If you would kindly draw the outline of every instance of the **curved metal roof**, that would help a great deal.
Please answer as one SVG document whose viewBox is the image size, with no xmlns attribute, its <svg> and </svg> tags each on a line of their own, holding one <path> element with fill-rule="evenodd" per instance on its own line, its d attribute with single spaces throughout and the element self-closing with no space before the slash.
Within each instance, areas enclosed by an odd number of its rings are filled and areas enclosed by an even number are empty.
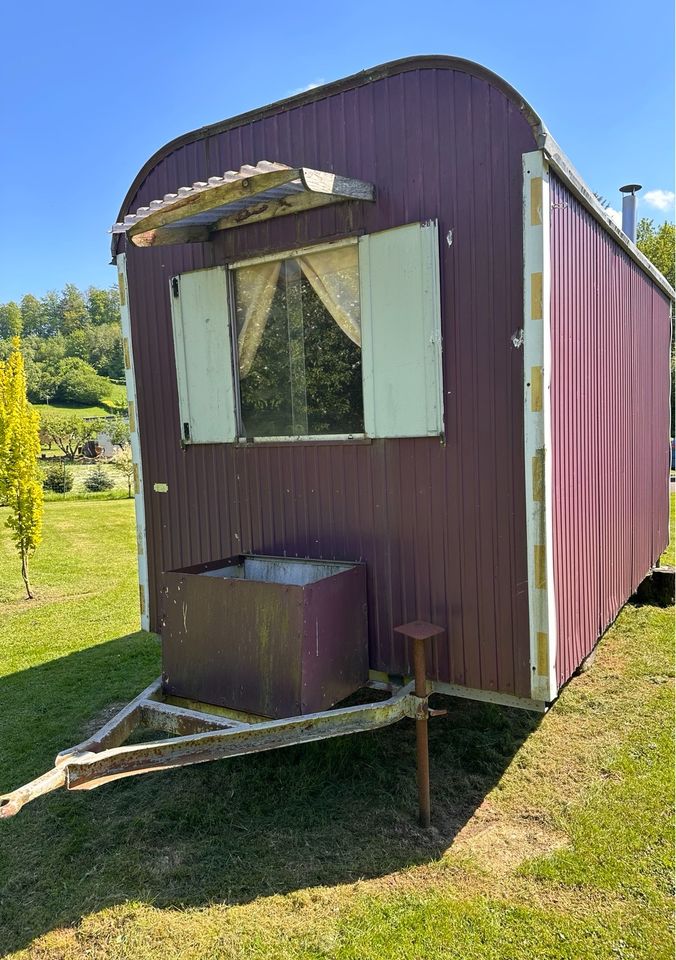
<svg viewBox="0 0 676 960">
<path fill-rule="evenodd" d="M 630 256 L 672 300 L 676 300 L 676 294 L 666 279 L 609 217 L 592 192 L 552 136 L 539 115 L 526 99 L 504 79 L 484 66 L 466 59 L 445 55 L 421 55 L 391 61 L 219 122 L 198 128 L 169 141 L 149 158 L 134 179 L 123 201 L 117 219 L 118 223 L 124 220 L 139 188 L 150 172 L 166 157 L 180 147 L 237 127 L 258 119 L 281 113 L 378 80 L 419 69 L 437 69 L 456 70 L 484 80 L 500 91 L 516 105 L 530 124 L 536 146 L 543 151 L 556 173 L 602 226 Z M 116 254 L 117 237 L 113 236 L 111 253 Z"/>
</svg>

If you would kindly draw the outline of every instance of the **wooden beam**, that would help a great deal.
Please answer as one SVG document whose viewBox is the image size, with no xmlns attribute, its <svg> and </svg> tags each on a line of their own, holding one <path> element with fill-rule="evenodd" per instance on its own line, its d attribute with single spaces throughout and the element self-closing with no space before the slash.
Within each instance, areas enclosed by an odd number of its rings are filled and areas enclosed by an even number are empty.
<svg viewBox="0 0 676 960">
<path fill-rule="evenodd" d="M 267 200 L 263 198 L 248 207 L 223 216 L 210 227 L 212 231 L 221 230 L 270 219 L 342 201 L 348 197 L 335 197 L 327 194 L 307 192 L 297 192 L 284 197 Z"/>
<path fill-rule="evenodd" d="M 144 217 L 129 227 L 127 234 L 135 246 L 142 247 L 208 241 L 213 232 L 303 211 L 350 199 L 373 201 L 375 197 L 374 185 L 365 182 L 307 168 L 294 168 L 256 175 L 204 190 L 182 198 Z M 253 203 L 219 218 L 213 223 L 171 227 L 173 223 L 250 197 Z M 306 189 L 281 197 L 267 199 L 262 196 L 257 203 L 254 197 L 298 179 Z"/>
<path fill-rule="evenodd" d="M 133 244 L 138 247 L 146 247 L 196 242 L 205 242 L 212 238 L 214 232 L 237 227 L 274 218 L 345 201 L 348 197 L 308 192 L 297 192 L 284 197 L 267 200 L 263 198 L 247 207 L 220 218 L 212 224 L 206 224 L 193 227 L 188 226 L 175 228 L 167 226 L 137 234 L 131 238 Z"/>
<path fill-rule="evenodd" d="M 355 179 L 343 177 L 335 174 L 305 168 L 301 168 L 300 172 L 302 181 L 308 190 L 317 193 L 329 194 L 334 197 L 342 196 L 347 199 L 374 201 L 375 197 L 375 189 L 373 184 Z"/>
<path fill-rule="evenodd" d="M 143 248 L 148 247 L 184 243 L 204 242 L 210 240 L 210 229 L 208 225 L 174 228 L 167 226 L 148 230 L 130 237 L 134 246 Z"/>
<path fill-rule="evenodd" d="M 130 226 L 126 234 L 131 238 L 140 233 L 144 233 L 220 206 L 240 200 L 299 179 L 301 171 L 297 168 L 259 174 L 231 181 L 215 187 L 209 187 L 181 198 L 149 214 Z"/>
</svg>

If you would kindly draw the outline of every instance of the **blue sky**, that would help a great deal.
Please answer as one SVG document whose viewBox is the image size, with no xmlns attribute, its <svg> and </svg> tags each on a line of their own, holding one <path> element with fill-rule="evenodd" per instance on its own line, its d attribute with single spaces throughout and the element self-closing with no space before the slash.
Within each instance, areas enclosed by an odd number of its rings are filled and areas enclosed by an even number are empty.
<svg viewBox="0 0 676 960">
<path fill-rule="evenodd" d="M 519 0 L 429 1 L 344 0 L 336 5 L 270 3 L 198 5 L 165 0 L 120 0 L 116 3 L 36 0 L 33 4 L 15 2 L 4 5 L 0 114 L 0 194 L 4 223 L 0 238 L 0 302 L 74 283 L 81 287 L 114 283 L 107 231 L 137 170 L 154 151 L 177 134 L 273 101 L 312 84 L 333 80 L 392 59 L 420 53 L 452 54 L 476 60 L 503 76 L 530 101 L 590 186 L 620 207 L 619 185 L 636 180 L 645 186 L 638 213 L 660 221 L 673 218 L 674 160 L 673 3 L 669 0 L 648 0 L 638 6 L 625 0 L 536 5 Z"/>
</svg>

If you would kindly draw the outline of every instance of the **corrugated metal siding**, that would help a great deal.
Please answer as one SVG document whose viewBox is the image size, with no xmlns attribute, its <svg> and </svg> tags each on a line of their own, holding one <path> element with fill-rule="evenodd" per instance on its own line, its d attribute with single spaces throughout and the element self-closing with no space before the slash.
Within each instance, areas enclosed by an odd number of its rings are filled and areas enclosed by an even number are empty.
<svg viewBox="0 0 676 960">
<path fill-rule="evenodd" d="M 559 685 L 567 680 L 664 550 L 668 534 L 669 349 L 669 301 L 554 176 L 551 180 L 551 239 L 552 413 L 554 568 L 558 635 L 557 673 Z"/>
<path fill-rule="evenodd" d="M 131 210 L 186 184 L 262 158 L 337 172 L 376 183 L 376 204 L 344 204 L 225 232 L 212 244 L 127 251 L 147 500 L 152 623 L 157 628 L 160 571 L 248 551 L 366 561 L 368 572 L 371 668 L 392 673 L 409 668 L 404 638 L 393 633 L 393 626 L 420 617 L 448 626 L 448 634 L 437 645 L 433 673 L 439 680 L 529 697 L 522 400 L 522 354 L 509 339 L 522 323 L 521 153 L 534 147 L 530 127 L 514 102 L 484 80 L 450 69 L 413 69 L 179 147 L 151 171 L 127 207 Z M 282 250 L 351 233 L 376 231 L 432 217 L 440 220 L 447 444 L 431 439 L 237 448 L 230 445 L 180 448 L 168 286 L 170 275 L 272 250 Z M 153 494 L 154 482 L 167 482 L 169 494 Z"/>
</svg>

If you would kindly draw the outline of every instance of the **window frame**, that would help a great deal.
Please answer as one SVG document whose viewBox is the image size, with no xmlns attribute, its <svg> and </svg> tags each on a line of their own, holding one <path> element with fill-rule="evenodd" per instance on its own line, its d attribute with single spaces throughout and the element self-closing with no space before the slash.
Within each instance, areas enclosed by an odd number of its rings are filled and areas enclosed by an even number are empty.
<svg viewBox="0 0 676 960">
<path fill-rule="evenodd" d="M 264 263 L 287 260 L 309 253 L 320 253 L 328 250 L 350 245 L 358 246 L 360 237 L 356 235 L 340 239 L 242 259 L 226 264 L 227 272 L 227 288 L 231 341 L 232 369 L 235 403 L 236 437 L 235 444 L 245 446 L 270 444 L 277 445 L 292 443 L 370 443 L 372 439 L 365 432 L 348 434 L 295 435 L 248 437 L 243 434 L 239 369 L 239 354 L 236 315 L 235 270 Z M 362 401 L 363 399 L 363 374 L 362 376 Z"/>
</svg>

